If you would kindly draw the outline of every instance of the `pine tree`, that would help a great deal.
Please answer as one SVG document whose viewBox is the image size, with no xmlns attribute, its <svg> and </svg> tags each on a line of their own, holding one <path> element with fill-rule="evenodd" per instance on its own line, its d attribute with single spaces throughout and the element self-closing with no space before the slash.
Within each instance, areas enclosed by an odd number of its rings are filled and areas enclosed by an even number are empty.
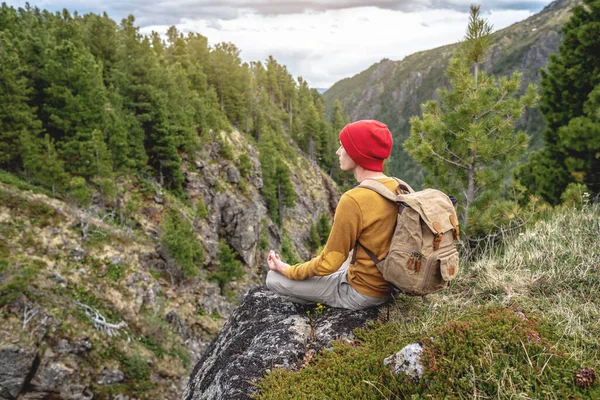
<svg viewBox="0 0 600 400">
<path fill-rule="evenodd" d="M 317 228 L 315 224 L 311 224 L 311 228 L 310 226 L 308 241 L 309 249 L 313 252 L 317 250 L 321 243 Z"/>
<path fill-rule="evenodd" d="M 519 159 L 527 149 L 528 138 L 525 132 L 514 132 L 514 126 L 526 108 L 535 104 L 537 96 L 535 87 L 530 85 L 523 96 L 517 97 L 521 74 L 515 73 L 509 78 L 496 79 L 478 69 L 490 44 L 491 26 L 479 16 L 479 7 L 472 6 L 467 35 L 458 52 L 451 61 L 447 73 L 452 89 L 439 89 L 439 101 L 428 101 L 422 107 L 424 116 L 411 118 L 411 133 L 404 145 L 409 154 L 429 171 L 433 185 L 459 198 L 465 206 L 461 220 L 465 223 L 467 213 L 476 200 L 488 191 L 497 192 L 499 187 L 505 180 L 511 164 Z"/>
<path fill-rule="evenodd" d="M 15 171 L 21 166 L 21 155 L 20 136 L 25 132 L 38 133 L 41 129 L 41 123 L 37 120 L 34 109 L 27 103 L 33 90 L 30 82 L 25 75 L 26 69 L 20 57 L 14 37 L 7 31 L 0 31 L 0 83 L 0 131 L 0 167 Z M 2 4 L 3 12 L 8 10 L 4 10 L 6 5 Z M 1 22 L 5 18 L 0 18 Z"/>
<path fill-rule="evenodd" d="M 68 174 L 65 172 L 64 165 L 57 152 L 53 141 L 47 133 L 42 140 L 38 138 L 33 134 L 29 132 L 25 132 L 20 136 L 23 161 L 23 166 L 31 181 L 35 183 L 52 189 L 54 196 L 59 189 L 66 185 L 68 181 Z"/>
<path fill-rule="evenodd" d="M 66 166 L 70 172 L 85 170 L 90 161 L 83 156 L 80 151 L 86 144 L 92 140 L 91 135 L 94 130 L 102 128 L 102 118 L 106 100 L 106 94 L 102 77 L 102 70 L 84 44 L 82 35 L 77 22 L 66 11 L 61 15 L 57 14 L 53 21 L 52 30 L 56 43 L 54 47 L 47 49 L 45 63 L 39 75 L 44 85 L 41 110 L 41 118 L 45 129 L 56 142 L 57 148 L 62 158 L 69 161 Z"/>
<path fill-rule="evenodd" d="M 219 264 L 217 270 L 209 275 L 209 280 L 217 282 L 223 294 L 225 286 L 234 278 L 239 278 L 245 275 L 245 272 L 242 267 L 242 263 L 237 258 L 237 253 L 232 249 L 223 241 L 219 241 L 217 257 Z"/>
<path fill-rule="evenodd" d="M 572 17 L 563 27 L 564 38 L 557 54 L 551 55 L 547 70 L 542 70 L 540 109 L 546 122 L 546 129 L 543 133 L 544 149 L 531 155 L 528 164 L 521 168 L 518 175 L 521 182 L 553 204 L 559 203 L 561 195 L 571 181 L 585 184 L 596 193 L 600 193 L 600 148 L 598 132 L 598 111 L 597 90 L 600 80 L 600 0 L 584 0 L 582 5 L 574 6 Z"/>
</svg>

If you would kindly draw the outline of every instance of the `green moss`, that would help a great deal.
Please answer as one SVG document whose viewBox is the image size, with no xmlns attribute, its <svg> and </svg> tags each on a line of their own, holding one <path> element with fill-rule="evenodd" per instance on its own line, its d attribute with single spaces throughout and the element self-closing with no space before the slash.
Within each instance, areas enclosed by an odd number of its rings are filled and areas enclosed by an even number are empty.
<svg viewBox="0 0 600 400">
<path fill-rule="evenodd" d="M 538 317 L 528 316 L 516 310 L 500 307 L 473 308 L 461 318 L 426 330 L 417 336 L 415 327 L 407 327 L 405 323 L 394 322 L 356 331 L 357 340 L 351 343 L 335 343 L 333 351 L 324 351 L 308 366 L 296 372 L 280 369 L 272 370 L 259 384 L 260 392 L 255 399 L 295 399 L 312 398 L 343 399 L 349 398 L 372 399 L 414 399 L 471 398 L 475 392 L 482 398 L 514 398 L 525 395 L 530 398 L 596 398 L 600 395 L 600 385 L 596 384 L 589 388 L 580 388 L 575 382 L 575 374 L 581 366 L 598 367 L 593 351 L 586 360 L 578 360 L 565 352 L 562 343 L 567 337 L 553 325 Z M 425 345 L 421 360 L 426 371 L 418 384 L 403 376 L 394 376 L 388 367 L 383 365 L 382 360 L 410 343 L 418 341 Z"/>
</svg>

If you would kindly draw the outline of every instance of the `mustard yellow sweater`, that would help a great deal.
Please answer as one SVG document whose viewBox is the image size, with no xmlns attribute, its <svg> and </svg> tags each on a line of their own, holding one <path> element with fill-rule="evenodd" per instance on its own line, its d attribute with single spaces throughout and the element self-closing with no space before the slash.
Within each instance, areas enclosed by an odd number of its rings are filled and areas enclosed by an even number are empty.
<svg viewBox="0 0 600 400">
<path fill-rule="evenodd" d="M 343 194 L 336 209 L 333 225 L 327 242 L 321 254 L 307 262 L 294 265 L 289 267 L 283 273 L 288 279 L 297 280 L 303 280 L 316 276 L 323 276 L 331 274 L 339 269 L 352 251 L 357 239 L 380 259 L 384 258 L 388 253 L 395 224 L 398 210 L 397 206 L 371 190 L 357 187 L 350 190 Z M 384 297 L 389 293 L 390 287 L 363 248 L 358 246 L 357 261 L 348 267 L 348 281 L 357 291 L 365 295 L 377 297 Z M 397 187 L 397 182 L 392 178 L 383 178 L 378 180 L 393 190 Z"/>
</svg>

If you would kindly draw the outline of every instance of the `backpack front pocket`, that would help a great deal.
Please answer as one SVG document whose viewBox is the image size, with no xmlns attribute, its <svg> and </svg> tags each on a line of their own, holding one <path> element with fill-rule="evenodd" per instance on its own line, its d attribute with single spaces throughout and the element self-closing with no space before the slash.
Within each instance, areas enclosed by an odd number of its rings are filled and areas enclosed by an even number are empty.
<svg viewBox="0 0 600 400">
<path fill-rule="evenodd" d="M 439 269 L 443 280 L 448 282 L 454 279 L 457 275 L 458 271 L 459 259 L 459 255 L 457 251 L 453 251 L 443 255 L 438 258 L 437 262 L 439 265 Z"/>
</svg>

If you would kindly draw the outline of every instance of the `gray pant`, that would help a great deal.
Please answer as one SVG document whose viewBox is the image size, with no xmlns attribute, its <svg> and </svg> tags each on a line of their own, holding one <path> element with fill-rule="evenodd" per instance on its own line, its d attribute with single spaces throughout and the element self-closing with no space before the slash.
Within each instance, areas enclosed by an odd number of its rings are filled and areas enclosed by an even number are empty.
<svg viewBox="0 0 600 400">
<path fill-rule="evenodd" d="M 320 302 L 329 306 L 354 310 L 364 309 L 383 304 L 388 300 L 388 297 L 375 297 L 362 294 L 355 289 L 348 283 L 347 276 L 347 270 L 349 263 L 349 258 L 339 270 L 330 275 L 310 278 L 306 280 L 290 280 L 280 273 L 273 271 L 268 272 L 266 280 L 266 286 L 271 290 L 283 297 L 293 302 L 307 304 Z"/>
</svg>

